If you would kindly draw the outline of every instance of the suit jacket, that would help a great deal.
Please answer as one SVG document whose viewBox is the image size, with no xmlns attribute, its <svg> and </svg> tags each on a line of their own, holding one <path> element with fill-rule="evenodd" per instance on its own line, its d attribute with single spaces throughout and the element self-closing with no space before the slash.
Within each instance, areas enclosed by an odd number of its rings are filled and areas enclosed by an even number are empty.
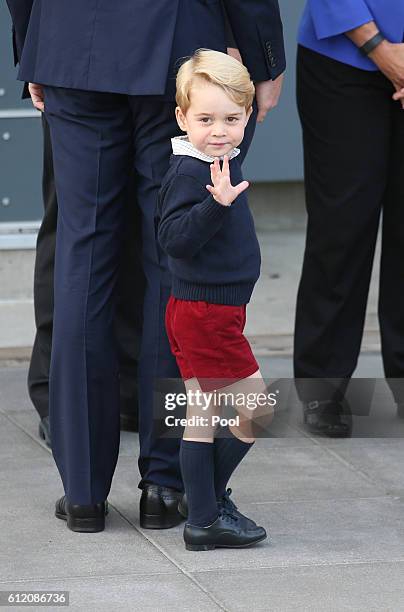
<svg viewBox="0 0 404 612">
<path fill-rule="evenodd" d="M 342 62 L 367 70 L 377 70 L 376 65 L 362 54 L 353 42 L 346 37 L 343 33 L 371 21 L 375 21 L 382 33 L 392 42 L 398 43 L 403 41 L 404 35 L 404 0 L 307 0 L 300 26 L 298 38 L 300 44 L 317 52 Z"/>
<path fill-rule="evenodd" d="M 191 55 L 198 48 L 203 47 L 225 52 L 226 48 L 223 8 L 220 0 L 121 0 L 114 2 L 106 0 L 7 0 L 13 21 L 15 45 L 20 66 L 18 76 L 20 80 L 62 87 L 140 95 L 165 95 L 172 99 L 175 91 L 175 75 L 179 58 Z M 285 70 L 285 61 L 282 29 L 278 0 L 223 0 L 237 45 L 254 81 L 274 79 Z"/>
</svg>

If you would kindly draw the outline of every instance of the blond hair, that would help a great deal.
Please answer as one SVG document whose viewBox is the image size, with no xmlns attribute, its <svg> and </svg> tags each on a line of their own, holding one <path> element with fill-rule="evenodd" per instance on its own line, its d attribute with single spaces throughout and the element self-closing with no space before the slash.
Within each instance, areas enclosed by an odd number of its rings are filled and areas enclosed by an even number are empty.
<svg viewBox="0 0 404 612">
<path fill-rule="evenodd" d="M 195 78 L 201 78 L 222 88 L 231 100 L 236 104 L 243 107 L 247 110 L 251 107 L 255 93 L 255 88 L 246 67 L 236 59 L 224 53 L 202 48 L 195 51 L 193 55 L 185 60 L 179 69 L 176 79 L 176 102 L 185 115 L 190 105 L 190 95 Z"/>
</svg>

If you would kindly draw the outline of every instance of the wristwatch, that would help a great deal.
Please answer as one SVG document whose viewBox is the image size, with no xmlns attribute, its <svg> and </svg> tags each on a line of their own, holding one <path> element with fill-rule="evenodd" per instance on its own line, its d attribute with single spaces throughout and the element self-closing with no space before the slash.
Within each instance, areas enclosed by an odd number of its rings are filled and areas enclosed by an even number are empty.
<svg viewBox="0 0 404 612">
<path fill-rule="evenodd" d="M 367 56 L 378 46 L 385 40 L 385 38 L 381 32 L 379 31 L 363 45 L 359 48 L 362 53 Z"/>
</svg>

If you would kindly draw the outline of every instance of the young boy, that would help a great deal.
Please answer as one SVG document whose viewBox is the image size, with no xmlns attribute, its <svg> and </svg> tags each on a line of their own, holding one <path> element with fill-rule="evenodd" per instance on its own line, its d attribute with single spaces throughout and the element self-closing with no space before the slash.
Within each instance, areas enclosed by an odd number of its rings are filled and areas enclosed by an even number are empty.
<svg viewBox="0 0 404 612">
<path fill-rule="evenodd" d="M 247 69 L 237 60 L 223 53 L 199 48 L 192 57 L 183 63 L 177 74 L 176 116 L 179 127 L 188 134 L 172 139 L 173 155 L 160 192 L 158 238 L 163 249 L 167 254 L 172 283 L 172 292 L 166 309 L 166 327 L 169 340 L 187 390 L 240 389 L 240 383 L 254 381 L 261 390 L 265 389 L 257 362 L 243 333 L 246 317 L 245 311 L 260 271 L 260 251 L 245 192 L 249 184 L 242 178 L 241 165 L 244 156 L 238 147 L 243 140 L 245 128 L 251 114 L 255 90 Z M 189 517 L 183 531 L 187 550 L 208 550 L 217 547 L 244 547 L 265 539 L 267 531 L 240 513 L 229 497 L 232 489 L 225 490 L 230 476 L 255 441 L 244 411 L 241 415 L 245 420 L 215 436 L 215 426 L 195 427 L 187 424 L 181 445 L 180 460 L 186 496 L 178 509 Z M 187 422 L 195 413 L 195 407 L 187 404 Z M 210 405 L 208 414 L 212 416 L 218 408 Z"/>
</svg>

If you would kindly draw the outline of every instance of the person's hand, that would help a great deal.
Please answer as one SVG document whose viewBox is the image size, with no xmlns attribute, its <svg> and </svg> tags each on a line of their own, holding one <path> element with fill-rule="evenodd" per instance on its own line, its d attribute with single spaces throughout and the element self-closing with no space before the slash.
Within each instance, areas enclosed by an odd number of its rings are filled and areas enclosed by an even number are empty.
<svg viewBox="0 0 404 612">
<path fill-rule="evenodd" d="M 396 91 L 393 95 L 393 99 L 397 101 L 400 101 L 402 107 L 404 110 L 404 88 L 399 88 L 398 84 L 397 86 L 396 84 Z"/>
<path fill-rule="evenodd" d="M 274 80 L 263 81 L 255 84 L 256 92 L 256 97 L 258 108 L 257 122 L 263 122 L 268 112 L 277 106 L 281 93 L 284 75 L 282 74 Z"/>
<path fill-rule="evenodd" d="M 230 206 L 233 201 L 244 191 L 250 186 L 246 180 L 233 187 L 230 180 L 229 159 L 227 155 L 225 155 L 223 161 L 223 166 L 221 170 L 218 157 L 210 166 L 211 176 L 213 187 L 210 185 L 206 185 L 207 189 L 218 203 L 224 206 Z"/>
<path fill-rule="evenodd" d="M 44 110 L 44 98 L 42 86 L 38 84 L 33 83 L 29 83 L 28 88 L 31 98 L 33 106 L 39 110 L 43 112 Z"/>
<path fill-rule="evenodd" d="M 377 46 L 375 50 L 368 55 L 384 74 L 394 85 L 397 89 L 401 90 L 404 86 L 404 43 L 391 43 L 386 40 Z"/>
<path fill-rule="evenodd" d="M 229 47 L 227 49 L 227 54 L 236 59 L 241 63 L 243 63 L 242 60 L 239 50 L 237 48 Z"/>
</svg>

